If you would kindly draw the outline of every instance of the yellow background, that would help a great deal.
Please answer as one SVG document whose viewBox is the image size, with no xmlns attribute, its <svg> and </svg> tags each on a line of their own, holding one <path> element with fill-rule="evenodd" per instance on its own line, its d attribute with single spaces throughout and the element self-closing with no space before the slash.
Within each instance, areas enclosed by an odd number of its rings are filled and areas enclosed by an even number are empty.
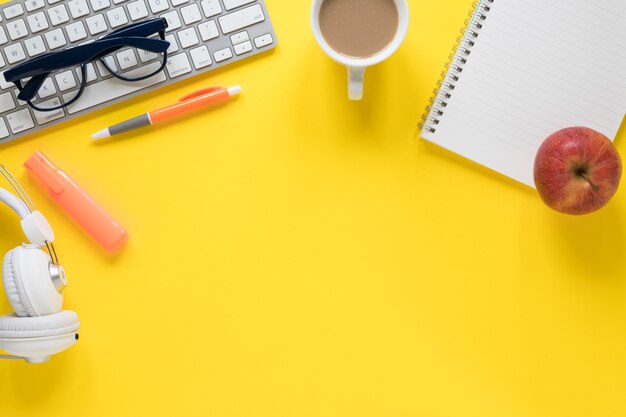
<svg viewBox="0 0 626 417">
<path fill-rule="evenodd" d="M 0 160 L 17 174 L 56 229 L 58 250 L 71 278 L 64 305 L 81 313 L 81 339 L 77 345 L 42 366 L 0 361 L 0 416 L 94 417 L 139 416 L 292 417 L 296 416 L 535 417 L 621 417 L 626 415 L 626 305 L 626 191 L 622 190 L 610 206 L 597 214 L 582 218 L 563 217 L 547 209 L 534 192 L 418 139 L 416 125 L 471 5 L 471 0 L 410 1 L 411 25 L 405 44 L 390 60 L 366 72 L 366 100 L 352 103 L 346 99 L 345 70 L 328 59 L 316 44 L 309 27 L 309 0 L 266 0 L 280 41 L 275 51 L 76 120 L 1 148 Z M 110 258 L 28 179 L 21 164 L 38 149 L 67 171 L 128 228 L 132 238 L 122 254 Z M 205 86 L 242 84 L 243 93 L 237 100 L 193 118 L 96 146 L 88 135 L 115 122 L 171 102 L 186 93 Z M 22 240 L 17 218 L 2 207 L 0 250 L 3 254 Z M 620 151 L 626 155 L 624 140 L 617 140 Z M 2 298 L 0 312 L 11 311 Z"/>
</svg>

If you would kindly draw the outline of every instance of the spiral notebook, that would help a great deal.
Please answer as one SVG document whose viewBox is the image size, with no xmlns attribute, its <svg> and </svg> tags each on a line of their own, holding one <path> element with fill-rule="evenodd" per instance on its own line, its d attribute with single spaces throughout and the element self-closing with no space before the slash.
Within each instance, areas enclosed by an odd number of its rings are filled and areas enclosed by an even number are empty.
<svg viewBox="0 0 626 417">
<path fill-rule="evenodd" d="M 534 157 L 543 140 L 553 132 L 569 126 L 586 126 L 597 130 L 614 140 L 626 113 L 626 0 L 481 0 L 475 5 L 436 94 L 421 122 L 423 138 L 530 186 L 534 186 L 533 175 Z"/>
</svg>

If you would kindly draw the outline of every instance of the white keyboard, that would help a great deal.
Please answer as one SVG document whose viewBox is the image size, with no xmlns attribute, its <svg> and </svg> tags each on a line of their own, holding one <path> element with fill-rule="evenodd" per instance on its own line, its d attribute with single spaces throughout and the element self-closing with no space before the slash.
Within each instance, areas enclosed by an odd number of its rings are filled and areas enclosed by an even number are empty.
<svg viewBox="0 0 626 417">
<path fill-rule="evenodd" d="M 43 53 L 57 51 L 97 39 L 120 27 L 154 17 L 165 17 L 168 23 L 166 38 L 169 43 L 167 69 L 150 78 L 137 82 L 126 82 L 111 76 L 101 63 L 87 65 L 87 86 L 82 96 L 70 107 L 50 112 L 38 112 L 17 99 L 18 90 L 0 74 L 0 145 L 69 119 L 128 99 L 152 90 L 237 61 L 272 48 L 276 45 L 276 37 L 263 0 L 14 0 L 0 6 L 0 73 Z M 80 70 L 68 69 L 48 79 L 38 94 L 37 101 L 44 107 L 55 107 L 44 103 L 56 104 L 75 96 L 75 92 L 80 86 Z M 139 54 L 131 49 L 122 49 L 107 57 L 108 65 L 130 77 L 150 73 L 160 66 L 156 54 Z"/>
</svg>

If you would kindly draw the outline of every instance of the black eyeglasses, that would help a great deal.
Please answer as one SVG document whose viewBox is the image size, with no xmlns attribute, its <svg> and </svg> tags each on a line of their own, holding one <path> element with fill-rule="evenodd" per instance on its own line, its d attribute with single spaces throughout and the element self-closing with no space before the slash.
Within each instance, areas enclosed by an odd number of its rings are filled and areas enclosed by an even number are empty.
<svg viewBox="0 0 626 417">
<path fill-rule="evenodd" d="M 167 63 L 167 50 L 171 44 L 165 38 L 165 31 L 167 27 L 167 21 L 163 18 L 157 18 L 123 27 L 93 42 L 64 50 L 39 56 L 6 71 L 4 75 L 7 82 L 13 82 L 19 90 L 18 99 L 26 102 L 34 109 L 40 111 L 53 111 L 70 105 L 77 101 L 84 91 L 87 83 L 87 64 L 96 61 L 100 61 L 107 71 L 117 78 L 126 81 L 140 81 L 153 76 L 162 71 Z M 80 88 L 75 91 L 75 95 L 65 99 L 62 104 L 51 107 L 42 107 L 33 101 L 47 79 L 62 70 L 80 68 Z M 123 48 L 132 48 L 141 54 L 158 54 L 161 60 L 161 64 L 158 69 L 148 74 L 142 74 L 136 77 L 129 77 L 110 65 L 105 58 L 112 53 Z M 153 37 L 158 34 L 160 39 Z"/>
</svg>

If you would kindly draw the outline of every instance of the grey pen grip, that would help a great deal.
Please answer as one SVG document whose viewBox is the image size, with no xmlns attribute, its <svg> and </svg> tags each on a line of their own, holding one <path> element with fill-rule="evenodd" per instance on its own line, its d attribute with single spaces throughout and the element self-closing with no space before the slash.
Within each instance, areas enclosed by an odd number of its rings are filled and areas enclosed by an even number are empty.
<svg viewBox="0 0 626 417">
<path fill-rule="evenodd" d="M 144 114 L 117 124 L 112 126 L 108 128 L 110 135 L 114 135 L 119 134 L 135 129 L 142 127 L 152 125 L 148 114 Z"/>
</svg>

